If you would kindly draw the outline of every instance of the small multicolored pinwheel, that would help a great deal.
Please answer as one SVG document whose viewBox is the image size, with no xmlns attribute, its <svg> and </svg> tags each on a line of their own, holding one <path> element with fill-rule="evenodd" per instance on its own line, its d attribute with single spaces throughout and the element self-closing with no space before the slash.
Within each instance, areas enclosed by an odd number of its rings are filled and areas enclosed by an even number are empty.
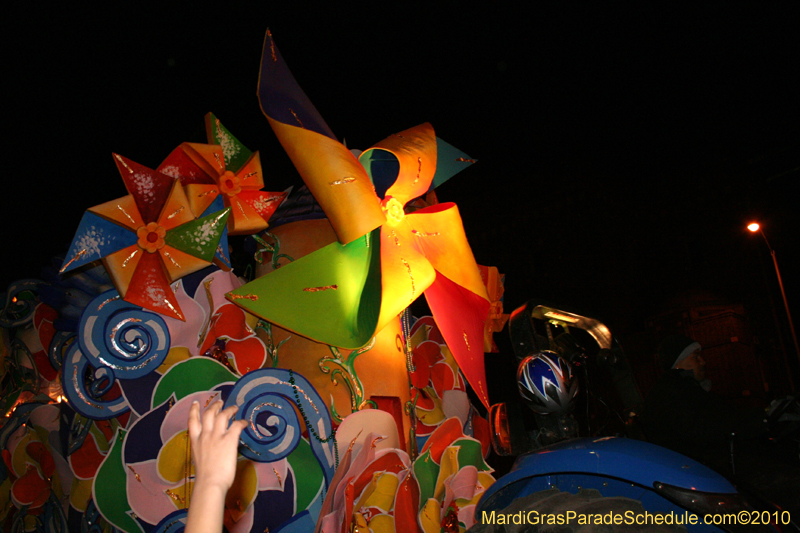
<svg viewBox="0 0 800 533">
<path fill-rule="evenodd" d="M 179 179 L 184 184 L 190 204 L 195 213 L 205 213 L 210 209 L 218 209 L 213 205 L 221 199 L 225 207 L 231 207 L 232 212 L 228 222 L 228 232 L 232 235 L 259 233 L 268 227 L 267 221 L 283 200 L 287 194 L 262 191 L 264 184 L 259 152 L 251 152 L 228 131 L 213 114 L 209 113 L 205 116 L 207 135 L 209 144 L 183 143 L 170 154 L 158 168 L 159 171 Z M 225 269 L 231 266 L 222 264 Z"/>
<path fill-rule="evenodd" d="M 155 312 L 183 320 L 183 316 L 174 294 L 169 286 L 171 282 L 207 266 L 212 261 L 229 214 L 229 208 L 197 219 L 179 181 L 114 153 L 114 159 L 130 195 L 93 207 L 86 211 L 77 230 L 61 272 L 67 272 L 101 258 L 115 285 L 124 300 Z"/>
<path fill-rule="evenodd" d="M 296 333 L 330 345 L 353 349 L 363 346 L 384 326 L 424 292 L 430 308 L 462 371 L 485 405 L 489 406 L 483 364 L 483 331 L 490 304 L 455 204 L 437 204 L 406 214 L 404 206 L 471 162 L 465 155 L 435 137 L 432 126 L 424 124 L 393 135 L 355 158 L 335 137 L 292 77 L 268 33 L 262 58 L 259 92 L 264 113 L 307 185 L 327 215 L 340 240 L 233 291 L 228 297 L 243 308 Z"/>
</svg>

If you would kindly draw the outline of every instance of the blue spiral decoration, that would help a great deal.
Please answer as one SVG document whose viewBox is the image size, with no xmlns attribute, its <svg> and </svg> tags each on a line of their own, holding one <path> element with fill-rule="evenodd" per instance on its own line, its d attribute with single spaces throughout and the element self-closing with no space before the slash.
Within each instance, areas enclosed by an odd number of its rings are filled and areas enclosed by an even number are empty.
<svg viewBox="0 0 800 533">
<path fill-rule="evenodd" d="M 74 341 L 76 337 L 75 333 L 67 331 L 57 331 L 54 335 L 48 348 L 48 356 L 50 363 L 56 371 L 61 369 L 64 356 L 69 345 Z"/>
<path fill-rule="evenodd" d="M 225 407 L 235 405 L 239 408 L 235 418 L 249 421 L 240 439 L 240 453 L 249 459 L 259 462 L 272 462 L 288 456 L 295 448 L 301 436 L 302 428 L 294 408 L 295 404 L 304 414 L 314 433 L 326 438 L 332 434 L 331 417 L 323 400 L 311 384 L 302 376 L 283 369 L 266 368 L 250 372 L 237 381 L 227 398 Z M 331 481 L 334 471 L 334 438 L 322 443 L 312 435 L 309 441 L 315 456 L 321 465 L 327 485 Z M 295 399 L 299 397 L 299 405 Z M 293 376 L 294 384 L 290 381 Z"/>
<path fill-rule="evenodd" d="M 185 530 L 185 527 L 188 516 L 188 510 L 184 509 L 176 510 L 165 517 L 152 529 L 150 533 L 180 533 Z"/>
<path fill-rule="evenodd" d="M 78 338 L 81 351 L 94 368 L 107 367 L 117 379 L 134 379 L 145 376 L 160 366 L 167 356 L 170 346 L 170 335 L 164 320 L 158 315 L 121 299 L 115 289 L 103 293 L 93 299 L 81 317 Z"/>
<path fill-rule="evenodd" d="M 114 418 L 128 411 L 130 408 L 125 398 L 121 396 L 114 400 L 106 401 L 101 398 L 108 391 L 114 383 L 115 377 L 113 370 L 107 367 L 92 368 L 87 357 L 82 352 L 78 343 L 73 343 L 68 350 L 62 366 L 62 389 L 71 407 L 82 416 L 97 420 L 105 420 Z"/>
</svg>

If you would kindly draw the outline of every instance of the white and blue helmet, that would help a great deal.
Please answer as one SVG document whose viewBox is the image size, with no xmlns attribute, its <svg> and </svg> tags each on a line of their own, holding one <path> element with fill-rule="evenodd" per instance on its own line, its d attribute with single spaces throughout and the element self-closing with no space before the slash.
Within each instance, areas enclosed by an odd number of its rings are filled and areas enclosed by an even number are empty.
<svg viewBox="0 0 800 533">
<path fill-rule="evenodd" d="M 573 375 L 571 365 L 562 357 L 553 351 L 543 351 L 530 355 L 522 360 L 517 371 L 517 383 L 520 394 L 528 406 L 535 412 L 541 414 L 560 414 L 568 411 L 579 390 L 578 381 Z"/>
</svg>

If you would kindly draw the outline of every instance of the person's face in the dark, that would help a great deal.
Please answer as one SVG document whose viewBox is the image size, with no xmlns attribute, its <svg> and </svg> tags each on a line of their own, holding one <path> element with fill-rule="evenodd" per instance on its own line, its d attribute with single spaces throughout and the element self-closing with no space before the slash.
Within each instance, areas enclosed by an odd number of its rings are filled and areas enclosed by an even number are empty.
<svg viewBox="0 0 800 533">
<path fill-rule="evenodd" d="M 706 363 L 704 359 L 702 358 L 700 349 L 697 349 L 690 355 L 678 363 L 675 367 L 676 368 L 684 370 L 691 370 L 693 373 L 694 379 L 699 382 L 705 380 L 705 369 Z"/>
</svg>

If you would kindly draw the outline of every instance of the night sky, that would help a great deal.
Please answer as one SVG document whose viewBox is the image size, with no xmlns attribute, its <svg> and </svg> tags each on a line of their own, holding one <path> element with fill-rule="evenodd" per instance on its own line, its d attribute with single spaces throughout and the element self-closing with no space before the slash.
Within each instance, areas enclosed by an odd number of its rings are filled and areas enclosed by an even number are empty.
<svg viewBox="0 0 800 533">
<path fill-rule="evenodd" d="M 37 274 L 52 256 L 65 253 L 85 209 L 127 194 L 111 157 L 112 151 L 154 168 L 182 141 L 205 142 L 203 115 L 211 110 L 248 148 L 261 151 L 267 191 L 303 184 L 260 111 L 255 93 L 264 31 L 269 27 L 290 69 L 336 135 L 351 147 L 363 149 L 391 134 L 426 121 L 432 123 L 438 136 L 480 161 L 436 190 L 440 200 L 457 202 L 477 260 L 506 272 L 506 310 L 534 297 L 596 312 L 614 330 L 637 331 L 645 319 L 690 290 L 745 304 L 750 313 L 765 313 L 767 290 L 776 291 L 774 272 L 764 240 L 743 228 L 751 218 L 759 218 L 778 257 L 791 306 L 800 315 L 800 254 L 798 250 L 800 155 L 800 48 L 798 3 L 724 3 L 716 7 L 637 4 L 589 5 L 555 3 L 547 7 L 503 8 L 502 4 L 443 1 L 363 7 L 276 7 L 274 2 L 228 3 L 223 7 L 142 8 L 133 2 L 114 2 L 90 9 L 63 2 L 56 7 L 5 6 L 3 35 L 4 143 L 7 150 L 2 208 L 5 231 L 0 285 Z"/>
</svg>

